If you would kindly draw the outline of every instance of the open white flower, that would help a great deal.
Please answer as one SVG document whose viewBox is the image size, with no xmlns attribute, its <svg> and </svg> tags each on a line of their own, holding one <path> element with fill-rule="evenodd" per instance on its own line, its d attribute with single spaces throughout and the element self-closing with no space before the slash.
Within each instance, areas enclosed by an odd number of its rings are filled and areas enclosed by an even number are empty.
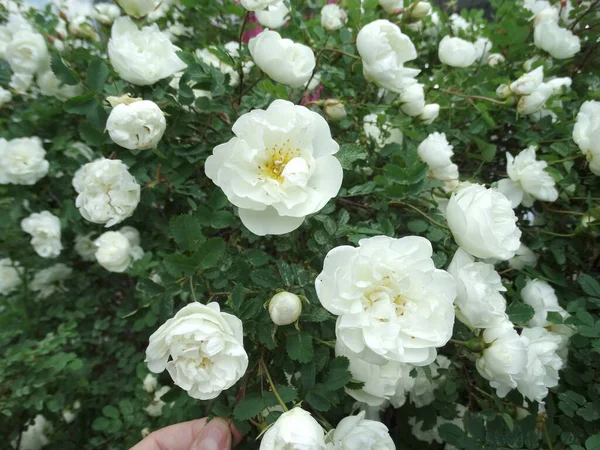
<svg viewBox="0 0 600 450">
<path fill-rule="evenodd" d="M 448 225 L 458 245 L 465 251 L 478 258 L 494 258 L 505 260 L 512 258 L 519 247 L 520 243 L 521 232 L 516 224 L 517 220 L 509 201 L 503 194 L 493 189 L 487 189 L 483 186 L 478 184 L 468 184 L 460 187 L 453 193 L 447 206 L 446 215 Z"/>
<path fill-rule="evenodd" d="M 111 25 L 121 15 L 121 11 L 117 5 L 106 3 L 102 3 L 94 5 L 94 16 L 101 24 L 106 25 Z"/>
<path fill-rule="evenodd" d="M 434 268 L 431 243 L 425 238 L 414 236 L 395 239 L 384 235 L 361 240 L 358 247 L 342 246 L 332 249 L 325 258 L 323 270 L 314 283 L 320 301 L 327 310 L 339 316 L 336 325 L 336 337 L 356 356 L 376 364 L 383 364 L 389 360 L 421 365 L 429 364 L 436 358 L 436 348 L 445 345 L 451 336 L 454 322 L 453 300 L 456 296 L 456 285 L 452 277 L 447 272 Z"/>
<path fill-rule="evenodd" d="M 248 365 L 248 357 L 243 346 L 243 335 L 242 322 L 236 317 L 230 314 L 221 312 L 218 303 L 213 302 L 206 305 L 198 303 L 190 303 L 176 313 L 174 317 L 168 320 L 155 332 L 150 337 L 149 345 L 146 351 L 146 361 L 151 372 L 160 373 L 167 369 L 175 384 L 187 391 L 193 399 L 208 400 L 215 398 L 223 391 L 234 385 L 244 374 Z"/>
<path fill-rule="evenodd" d="M 561 93 L 572 85 L 572 79 L 569 77 L 555 77 L 545 82 L 553 89 L 553 94 L 559 94 Z"/>
<path fill-rule="evenodd" d="M 543 66 L 540 66 L 532 71 L 526 73 L 510 84 L 509 88 L 511 92 L 520 95 L 528 95 L 533 93 L 539 86 L 543 82 L 544 72 Z"/>
<path fill-rule="evenodd" d="M 49 57 L 47 47 L 43 36 L 39 33 L 31 28 L 20 28 L 12 37 L 6 48 L 4 57 L 9 64 L 13 72 L 18 73 L 30 74 L 32 75 L 37 73 L 41 70 L 47 68 L 49 64 Z"/>
<path fill-rule="evenodd" d="M 566 59 L 572 57 L 581 50 L 581 46 L 579 37 L 573 34 L 571 30 L 559 26 L 555 21 L 547 20 L 536 26 L 534 32 L 534 42 L 537 47 L 547 52 L 553 57 L 557 59 Z"/>
<path fill-rule="evenodd" d="M 388 14 L 392 14 L 395 12 L 397 12 L 401 11 L 404 5 L 404 1 L 402 0 L 379 0 L 379 4 Z"/>
<path fill-rule="evenodd" d="M 304 86 L 310 79 L 316 64 L 315 56 L 311 48 L 303 44 L 296 43 L 289 39 L 283 38 L 276 32 L 267 29 L 249 41 L 249 50 L 257 66 L 271 78 L 280 83 L 296 88 Z"/>
<path fill-rule="evenodd" d="M 526 266 L 536 267 L 537 263 L 537 257 L 535 253 L 524 244 L 522 242 L 520 246 L 516 252 L 514 257 L 509 260 L 508 263 L 509 267 L 514 269 L 521 270 Z"/>
<path fill-rule="evenodd" d="M 140 259 L 143 255 L 143 251 L 139 245 L 140 240 L 138 231 L 132 227 L 124 227 L 118 231 L 107 231 L 94 241 L 96 248 L 95 257 L 99 264 L 107 270 L 111 272 L 120 273 L 126 271 L 133 261 Z"/>
<path fill-rule="evenodd" d="M 70 276 L 73 270 L 61 262 L 40 271 L 36 273 L 30 285 L 31 290 L 39 293 L 40 298 L 45 298 L 53 294 L 58 289 L 65 289 L 62 282 Z"/>
<path fill-rule="evenodd" d="M 248 11 L 259 11 L 263 10 L 272 5 L 275 5 L 281 2 L 283 0 L 240 0 L 241 5 Z"/>
<path fill-rule="evenodd" d="M 266 431 L 261 440 L 259 450 L 302 450 L 306 449 L 317 450 L 325 450 L 325 435 L 324 431 L 317 421 L 312 417 L 310 413 L 299 407 L 295 407 L 281 415 L 273 425 Z"/>
<path fill-rule="evenodd" d="M 448 142 L 444 133 L 433 132 L 425 140 L 420 143 L 417 150 L 420 158 L 430 167 L 430 176 L 435 179 L 443 181 L 458 179 L 459 174 L 457 165 L 452 163 L 451 158 L 454 154 L 452 150 L 454 148 Z"/>
<path fill-rule="evenodd" d="M 446 36 L 440 41 L 438 52 L 438 57 L 442 63 L 454 67 L 459 67 L 463 68 L 472 65 L 478 57 L 478 51 L 473 43 L 467 41 L 457 37 Z"/>
<path fill-rule="evenodd" d="M 19 266 L 18 262 L 14 262 L 9 258 L 0 259 L 0 295 L 6 296 L 13 292 L 22 284 L 22 280 L 21 276 L 22 270 Z"/>
<path fill-rule="evenodd" d="M 0 137 L 0 184 L 9 184 L 32 185 L 48 174 L 49 164 L 45 158 L 46 152 L 43 147 L 41 139 L 37 137 L 32 137 L 28 138 L 18 138 L 8 141 Z"/>
<path fill-rule="evenodd" d="M 256 18 L 261 25 L 267 28 L 276 29 L 285 25 L 289 19 L 289 15 L 290 11 L 285 2 L 281 1 L 281 2 L 270 5 L 265 9 L 257 11 L 255 13 Z"/>
<path fill-rule="evenodd" d="M 443 355 L 438 355 L 435 361 L 428 366 L 429 370 L 429 375 L 424 368 L 419 367 L 415 368 L 417 374 L 414 380 L 413 386 L 409 393 L 410 400 L 416 407 L 420 408 L 431 404 L 435 399 L 435 391 L 445 380 L 445 373 L 440 373 L 440 369 L 448 369 L 451 364 L 450 359 Z"/>
<path fill-rule="evenodd" d="M 425 101 L 423 85 L 419 83 L 415 83 L 406 88 L 400 95 L 401 108 L 402 112 L 409 116 L 419 116 L 425 107 Z"/>
<path fill-rule="evenodd" d="M 155 148 L 162 137 L 166 128 L 166 121 L 163 113 L 160 109 L 154 102 L 147 100 L 143 100 L 129 104 L 120 104 L 113 108 L 107 120 L 106 128 L 111 138 L 114 142 L 122 147 L 132 150 L 136 149 L 141 150 Z"/>
<path fill-rule="evenodd" d="M 490 328 L 506 317 L 506 302 L 502 294 L 506 289 L 502 284 L 500 275 L 494 269 L 493 265 L 482 262 L 477 262 L 467 253 L 459 247 L 447 271 L 457 280 L 458 293 L 455 302 L 457 308 L 456 315 L 459 320 L 471 328 Z"/>
<path fill-rule="evenodd" d="M 579 147 L 581 151 L 586 157 L 589 163 L 590 170 L 596 175 L 600 175 L 600 102 L 592 100 L 583 103 L 578 113 L 572 136 L 574 141 Z M 1 139 L 0 141 L 0 149 L 1 147 Z"/>
<path fill-rule="evenodd" d="M 129 173 L 126 166 L 119 160 L 112 160 L 100 158 L 83 166 L 76 172 L 72 181 L 73 186 L 78 194 L 76 204 L 81 214 L 85 219 L 94 223 L 104 223 L 106 227 L 114 226 L 132 215 L 140 200 L 140 187 L 133 176 Z"/>
<path fill-rule="evenodd" d="M 483 352 L 476 362 L 477 369 L 481 376 L 489 381 L 491 386 L 495 389 L 498 396 L 502 398 L 506 396 L 509 391 L 517 387 L 517 380 L 527 364 L 527 341 L 521 338 L 514 328 L 512 323 L 508 319 L 491 328 L 487 328 L 483 333 L 484 342 L 489 345 Z"/>
<path fill-rule="evenodd" d="M 436 103 L 431 104 L 426 104 L 422 112 L 418 117 L 421 122 L 425 124 L 431 124 L 439 115 L 440 109 L 440 105 Z"/>
<path fill-rule="evenodd" d="M 358 34 L 356 43 L 358 52 L 362 58 L 364 75 L 367 81 L 373 81 L 385 88 L 398 93 L 416 82 L 415 77 L 421 72 L 416 69 L 404 67 L 404 63 L 415 59 L 417 54 L 414 44 L 408 36 L 402 33 L 398 26 L 386 20 L 376 20 L 363 27 Z"/>
<path fill-rule="evenodd" d="M 473 44 L 476 50 L 476 61 L 483 62 L 481 63 L 486 63 L 488 59 L 489 53 L 492 48 L 492 43 L 489 39 L 479 37 Z"/>
<path fill-rule="evenodd" d="M 31 244 L 38 255 L 44 258 L 54 258 L 58 257 L 62 249 L 61 238 L 61 228 L 60 219 L 48 211 L 43 211 L 40 213 L 34 213 L 21 221 L 21 229 L 32 236 Z"/>
<path fill-rule="evenodd" d="M 395 446 L 388 429 L 384 424 L 378 421 L 364 419 L 366 412 L 362 411 L 358 415 L 346 417 L 339 422 L 336 428 L 332 430 L 327 434 L 326 439 L 327 449 L 336 450 L 395 450 Z"/>
<path fill-rule="evenodd" d="M 123 9 L 127 15 L 131 16 L 135 18 L 140 18 L 145 16 L 152 12 L 157 8 L 161 1 L 153 0 L 115 0 Z"/>
<path fill-rule="evenodd" d="M 517 111 L 523 115 L 529 115 L 537 112 L 543 108 L 549 98 L 553 95 L 554 91 L 552 87 L 545 83 L 541 83 L 532 94 L 521 97 L 517 105 Z"/>
<path fill-rule="evenodd" d="M 504 194 L 509 200 L 513 208 L 521 204 L 526 207 L 531 207 L 536 199 L 539 200 L 552 202 L 557 200 L 558 196 L 558 192 L 555 186 L 555 181 L 549 173 L 544 170 L 548 165 L 545 161 L 538 161 L 535 159 L 536 153 L 536 146 L 530 146 L 514 157 L 510 153 L 506 152 L 507 164 L 507 171 L 509 178 L 501 180 L 498 184 L 498 190 Z"/>
<path fill-rule="evenodd" d="M 19 446 L 17 450 L 38 450 L 47 445 L 50 441 L 49 435 L 51 435 L 53 427 L 51 423 L 42 415 L 38 414 L 28 426 L 24 430 L 21 435 Z"/>
<path fill-rule="evenodd" d="M 177 47 L 173 46 L 167 35 L 161 32 L 156 24 L 138 29 L 137 25 L 128 17 L 121 17 L 114 22 L 111 32 L 111 37 L 108 44 L 108 52 L 111 63 L 121 78 L 133 84 L 142 86 L 155 84 L 160 79 L 170 77 L 188 66 L 176 56 Z"/>
<path fill-rule="evenodd" d="M 545 398 L 548 394 L 548 389 L 558 385 L 559 377 L 558 371 L 563 367 L 563 362 L 557 352 L 563 339 L 558 335 L 549 331 L 542 327 L 536 327 L 534 328 L 524 328 L 520 338 L 527 340 L 527 363 L 523 372 L 519 377 L 517 383 L 517 388 L 522 395 L 529 400 L 543 403 Z"/>
<path fill-rule="evenodd" d="M 323 6 L 321 10 L 321 25 L 325 30 L 329 31 L 333 31 L 338 30 L 343 27 L 347 20 L 347 12 L 338 5 L 334 3 L 330 3 Z"/>
<path fill-rule="evenodd" d="M 240 219 L 251 232 L 258 235 L 289 233 L 299 227 L 307 216 L 320 210 L 340 189 L 343 173 L 341 165 L 334 155 L 340 147 L 331 137 L 329 126 L 323 117 L 302 106 L 298 106 L 283 100 L 276 100 L 265 110 L 254 110 L 240 117 L 234 124 L 232 129 L 235 136 L 229 142 L 217 146 L 205 164 L 206 175 L 223 190 L 228 199 L 239 208 Z"/>
<path fill-rule="evenodd" d="M 529 327 L 544 327 L 550 325 L 547 318 L 549 312 L 557 312 L 566 318 L 567 312 L 559 305 L 557 296 L 552 286 L 545 281 L 537 279 L 529 280 L 521 291 L 521 297 L 524 303 L 530 305 L 534 310 L 534 315 L 528 323 Z"/>
</svg>

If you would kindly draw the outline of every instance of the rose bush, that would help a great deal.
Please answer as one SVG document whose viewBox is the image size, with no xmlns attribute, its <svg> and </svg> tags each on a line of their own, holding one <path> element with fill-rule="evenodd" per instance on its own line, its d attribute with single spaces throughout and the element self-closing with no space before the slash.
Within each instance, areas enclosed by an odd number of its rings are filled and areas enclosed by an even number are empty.
<svg viewBox="0 0 600 450">
<path fill-rule="evenodd" d="M 0 419 L 0 434 L 7 449 L 124 449 L 162 426 L 206 416 L 230 418 L 244 437 L 237 449 L 596 449 L 600 440 L 600 297 L 598 240 L 600 233 L 600 71 L 597 0 L 491 0 L 491 14 L 414 0 L 241 0 L 126 0 L 100 5 L 56 0 L 39 9 L 10 0 L 0 0 Z"/>
</svg>

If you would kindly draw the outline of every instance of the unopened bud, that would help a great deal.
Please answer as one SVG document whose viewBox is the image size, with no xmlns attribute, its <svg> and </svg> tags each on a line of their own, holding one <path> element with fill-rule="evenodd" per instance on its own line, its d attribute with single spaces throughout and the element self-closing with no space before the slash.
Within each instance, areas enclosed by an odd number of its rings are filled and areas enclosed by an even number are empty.
<svg viewBox="0 0 600 450">
<path fill-rule="evenodd" d="M 419 21 L 425 18 L 429 14 L 431 10 L 431 6 L 429 2 L 423 1 L 417 1 L 411 5 L 408 9 L 410 17 L 414 21 Z"/>
<path fill-rule="evenodd" d="M 335 121 L 343 119 L 347 117 L 347 114 L 343 103 L 336 99 L 327 99 L 324 103 L 324 111 L 327 117 Z"/>
<path fill-rule="evenodd" d="M 274 324 L 279 325 L 287 325 L 297 321 L 302 311 L 302 303 L 300 298 L 296 294 L 284 291 L 273 296 L 269 303 L 269 307 L 268 308 L 270 316 Z"/>
</svg>

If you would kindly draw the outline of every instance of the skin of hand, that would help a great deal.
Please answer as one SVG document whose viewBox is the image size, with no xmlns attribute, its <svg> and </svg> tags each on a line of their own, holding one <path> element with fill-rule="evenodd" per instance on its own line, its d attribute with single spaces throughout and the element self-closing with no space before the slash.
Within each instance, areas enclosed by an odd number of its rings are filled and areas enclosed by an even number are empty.
<svg viewBox="0 0 600 450">
<path fill-rule="evenodd" d="M 231 450 L 243 437 L 228 420 L 220 418 L 215 418 L 209 421 L 205 418 L 189 421 L 163 428 L 152 433 L 129 450 Z"/>
</svg>

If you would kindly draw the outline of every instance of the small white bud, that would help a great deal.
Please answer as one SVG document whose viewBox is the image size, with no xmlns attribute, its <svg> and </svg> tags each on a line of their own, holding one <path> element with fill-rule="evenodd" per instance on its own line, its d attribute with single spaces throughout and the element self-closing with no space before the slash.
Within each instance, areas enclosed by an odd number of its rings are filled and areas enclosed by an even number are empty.
<svg viewBox="0 0 600 450">
<path fill-rule="evenodd" d="M 324 103 L 324 111 L 327 117 L 334 121 L 341 120 L 347 117 L 347 114 L 343 103 L 336 99 L 327 99 Z"/>
<path fill-rule="evenodd" d="M 284 291 L 272 297 L 269 304 L 269 313 L 272 320 L 276 325 L 287 325 L 295 322 L 299 317 L 302 311 L 302 305 L 301 300 L 297 295 Z"/>
</svg>

